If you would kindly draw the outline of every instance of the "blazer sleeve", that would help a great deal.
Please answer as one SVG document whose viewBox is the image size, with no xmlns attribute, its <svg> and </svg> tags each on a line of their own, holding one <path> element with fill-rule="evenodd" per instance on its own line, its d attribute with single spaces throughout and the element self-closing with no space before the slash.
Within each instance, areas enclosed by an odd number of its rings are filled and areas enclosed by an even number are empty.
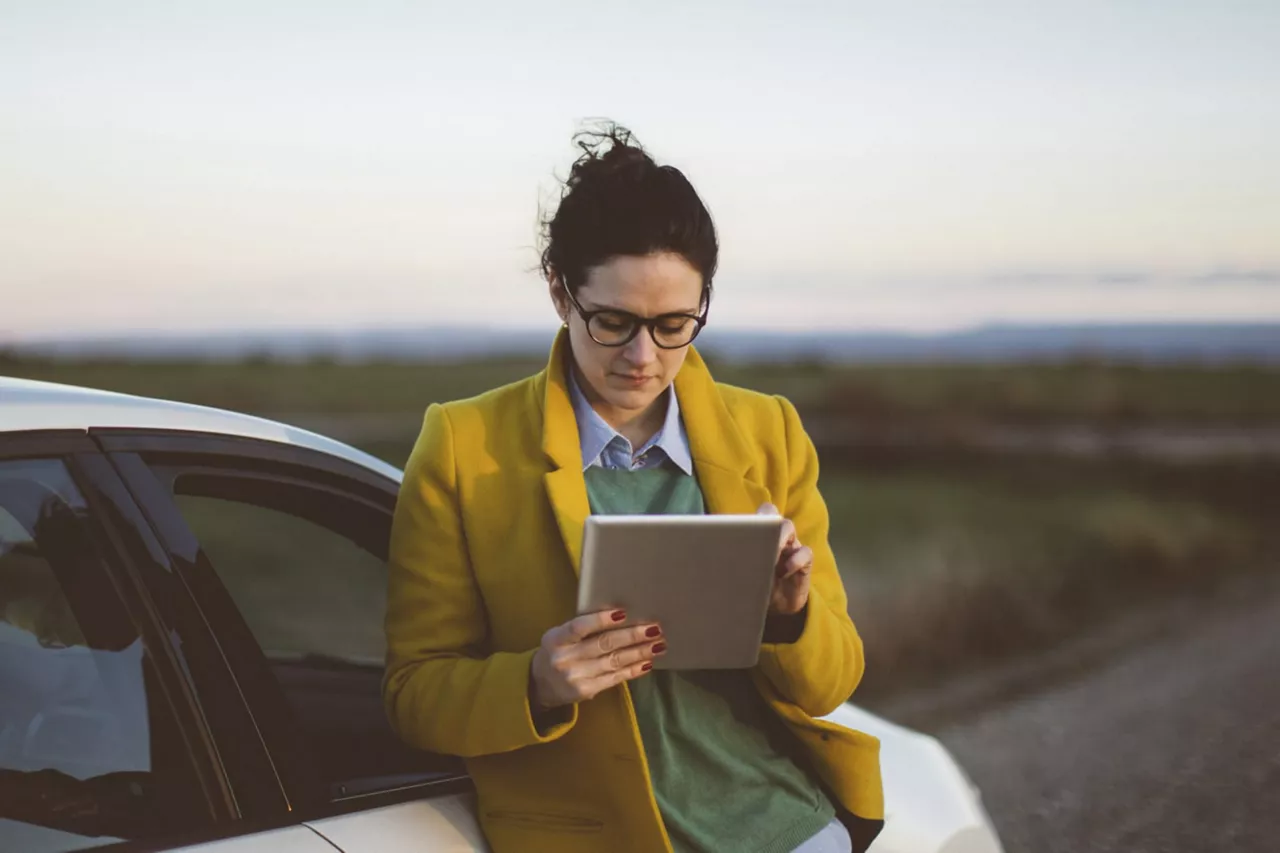
<svg viewBox="0 0 1280 853">
<path fill-rule="evenodd" d="M 829 515 L 818 489 L 818 459 L 815 447 L 804 430 L 793 404 L 778 396 L 785 429 L 787 479 L 786 498 L 780 511 L 794 523 L 799 541 L 812 549 L 814 556 L 809 597 L 800 634 L 792 643 L 763 643 L 757 666 L 777 692 L 812 717 L 827 715 L 851 697 L 864 672 L 863 644 L 849 615 L 845 590 L 829 542 Z"/>
<path fill-rule="evenodd" d="M 535 650 L 518 653 L 486 653 L 488 630 L 485 606 L 470 563 L 460 508 L 454 438 L 447 409 L 434 403 L 426 411 L 423 428 L 406 467 L 391 530 L 386 622 L 387 665 L 383 683 L 384 701 L 391 724 L 403 740 L 416 748 L 468 757 L 499 753 L 558 739 L 575 724 L 576 706 L 543 730 L 535 722 L 528 699 L 530 665 Z"/>
</svg>

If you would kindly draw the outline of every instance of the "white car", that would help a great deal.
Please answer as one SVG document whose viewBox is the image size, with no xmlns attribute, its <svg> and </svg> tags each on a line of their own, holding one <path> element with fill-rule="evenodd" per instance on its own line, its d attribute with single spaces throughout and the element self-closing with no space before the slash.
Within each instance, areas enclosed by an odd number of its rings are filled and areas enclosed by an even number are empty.
<svg viewBox="0 0 1280 853">
<path fill-rule="evenodd" d="M 0 376 L 0 850 L 44 853 L 117 845 L 120 850 L 182 849 L 231 853 L 378 853 L 485 850 L 472 788 L 461 761 L 408 749 L 394 737 L 384 716 L 380 690 L 386 546 L 401 471 L 342 443 L 290 426 L 226 411 Z M 846 704 L 831 719 L 881 738 L 887 824 L 872 849 L 878 853 L 998 853 L 1002 848 L 974 788 L 939 742 Z"/>
</svg>

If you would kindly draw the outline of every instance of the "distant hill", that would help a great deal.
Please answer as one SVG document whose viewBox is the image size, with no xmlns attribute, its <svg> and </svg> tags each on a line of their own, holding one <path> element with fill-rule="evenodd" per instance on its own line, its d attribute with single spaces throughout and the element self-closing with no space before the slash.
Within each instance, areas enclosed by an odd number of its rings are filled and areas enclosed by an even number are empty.
<svg viewBox="0 0 1280 853">
<path fill-rule="evenodd" d="M 713 346 L 722 357 L 738 359 L 758 358 L 763 360 L 809 358 L 833 361 L 888 361 L 999 362 L 1009 361 L 1087 359 L 1165 362 L 1213 362 L 1236 361 L 1280 363 L 1280 324 L 1131 324 L 1122 325 L 1073 325 L 1051 326 L 993 325 L 953 332 L 925 335 L 894 333 L 824 333 L 802 336 L 761 333 L 728 333 L 717 339 L 708 331 L 707 348 Z"/>
<path fill-rule="evenodd" d="M 1280 324 L 1131 324 L 1123 325 L 993 325 L 937 334 L 862 332 L 781 333 L 711 328 L 699 339 L 699 348 L 716 357 L 737 361 L 992 362 L 1090 359 L 1152 362 L 1239 362 L 1280 363 Z M 454 360 L 470 358 L 544 354 L 553 330 L 511 330 L 451 327 L 373 328 L 344 331 L 248 331 L 186 336 L 158 335 L 55 339 L 9 347 L 16 354 L 69 357 L 240 359 L 254 357 L 291 360 L 322 357 L 338 360 Z"/>
</svg>

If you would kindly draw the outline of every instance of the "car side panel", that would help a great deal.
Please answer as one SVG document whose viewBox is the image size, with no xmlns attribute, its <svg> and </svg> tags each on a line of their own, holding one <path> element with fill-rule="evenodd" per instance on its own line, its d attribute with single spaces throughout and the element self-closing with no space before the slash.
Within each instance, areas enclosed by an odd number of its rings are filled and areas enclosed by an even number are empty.
<svg viewBox="0 0 1280 853">
<path fill-rule="evenodd" d="M 433 853 L 459 853 L 489 850 L 476 817 L 476 803 L 474 794 L 458 794 L 449 796 L 420 800 L 308 822 L 308 826 L 321 834 L 346 853 L 420 853 L 428 849 Z"/>
<path fill-rule="evenodd" d="M 903 728 L 847 703 L 828 716 L 826 720 L 876 736 L 881 741 L 881 760 L 885 791 L 885 826 L 869 849 L 869 853 L 1003 853 L 1001 843 L 982 805 L 979 792 L 968 780 L 952 756 L 935 738 Z"/>
<path fill-rule="evenodd" d="M 338 848 L 312 830 L 302 826 L 295 826 L 178 848 L 183 853 L 335 853 Z"/>
</svg>

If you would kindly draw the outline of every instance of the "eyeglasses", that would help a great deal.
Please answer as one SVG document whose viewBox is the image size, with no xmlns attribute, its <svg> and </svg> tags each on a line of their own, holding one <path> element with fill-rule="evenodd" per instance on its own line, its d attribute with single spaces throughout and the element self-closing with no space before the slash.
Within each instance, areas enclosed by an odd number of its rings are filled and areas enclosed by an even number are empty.
<svg viewBox="0 0 1280 853">
<path fill-rule="evenodd" d="M 701 299 L 705 305 L 701 314 L 669 313 L 647 318 L 617 309 L 585 310 L 566 286 L 565 291 L 574 307 L 586 326 L 589 335 L 594 342 L 604 347 L 620 347 L 632 342 L 641 328 L 646 326 L 655 345 L 663 349 L 678 349 L 690 345 L 706 323 L 710 305 L 706 301 L 707 292 L 704 286 Z"/>
</svg>

